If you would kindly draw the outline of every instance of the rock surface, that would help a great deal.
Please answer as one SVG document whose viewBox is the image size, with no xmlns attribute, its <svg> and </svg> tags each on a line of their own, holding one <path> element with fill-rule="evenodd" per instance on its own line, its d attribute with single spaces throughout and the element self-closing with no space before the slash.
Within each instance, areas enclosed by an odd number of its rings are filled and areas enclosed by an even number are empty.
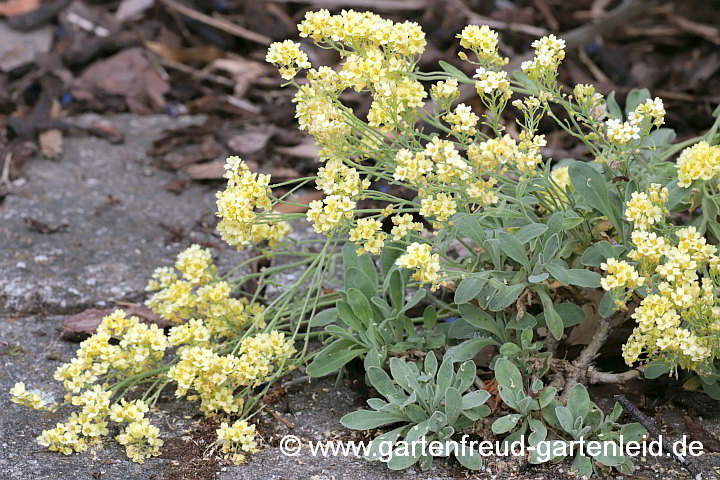
<svg viewBox="0 0 720 480">
<path fill-rule="evenodd" d="M 63 159 L 57 162 L 36 158 L 31 161 L 26 173 L 29 182 L 19 191 L 7 197 L 0 210 L 0 312 L 78 311 L 92 306 L 103 307 L 111 300 L 135 300 L 142 296 L 148 277 L 156 267 L 172 263 L 177 252 L 196 240 L 223 244 L 211 235 L 215 209 L 214 200 L 215 187 L 195 183 L 178 196 L 163 187 L 176 178 L 175 174 L 156 169 L 146 155 L 147 148 L 164 130 L 200 122 L 198 116 L 175 119 L 165 116 L 123 116 L 113 117 L 112 122 L 125 133 L 126 143 L 114 145 L 103 139 L 86 136 L 74 136 L 67 139 Z M 68 224 L 55 233 L 41 233 L 31 226 L 32 221 L 52 227 Z M 220 260 L 231 262 L 234 256 L 229 248 Z M 182 238 L 173 238 L 173 232 L 182 232 Z"/>
</svg>

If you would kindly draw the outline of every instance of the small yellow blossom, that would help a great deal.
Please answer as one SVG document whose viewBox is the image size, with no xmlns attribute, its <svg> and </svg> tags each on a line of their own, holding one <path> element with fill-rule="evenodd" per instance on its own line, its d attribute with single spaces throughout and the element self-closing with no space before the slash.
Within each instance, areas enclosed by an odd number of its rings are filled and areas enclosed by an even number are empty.
<svg viewBox="0 0 720 480">
<path fill-rule="evenodd" d="M 683 150 L 678 158 L 676 166 L 678 171 L 678 186 L 683 187 L 689 187 L 694 181 L 701 180 L 706 181 L 720 177 L 720 146 L 710 146 L 706 141 L 702 141 L 694 145 Z"/>
<path fill-rule="evenodd" d="M 248 424 L 246 420 L 238 420 L 230 426 L 227 422 L 222 422 L 220 428 L 216 430 L 217 436 L 217 442 L 226 458 L 231 458 L 234 464 L 239 464 L 244 463 L 245 458 L 244 454 L 237 452 L 253 453 L 257 453 L 256 430 L 255 425 Z"/>
<path fill-rule="evenodd" d="M 640 276 L 633 266 L 624 261 L 620 261 L 614 258 L 610 258 L 601 264 L 601 269 L 608 273 L 601 281 L 602 287 L 607 291 L 617 288 L 627 288 L 632 290 L 644 284 L 645 278 Z"/>
<path fill-rule="evenodd" d="M 394 225 L 390 233 L 393 235 L 393 240 L 397 241 L 403 239 L 410 231 L 416 231 L 421 232 L 423 229 L 423 224 L 420 222 L 414 222 L 412 214 L 404 214 L 400 215 L 396 215 L 391 218 L 392 222 Z"/>
<path fill-rule="evenodd" d="M 311 64 L 308 60 L 307 54 L 302 51 L 299 44 L 289 40 L 284 40 L 286 41 L 273 43 L 268 50 L 266 57 L 266 61 L 273 64 L 278 67 L 283 79 L 291 80 L 296 76 L 300 69 L 310 68 Z"/>
<path fill-rule="evenodd" d="M 413 274 L 413 278 L 424 283 L 432 283 L 434 287 L 439 279 L 440 263 L 438 254 L 431 254 L 432 248 L 429 244 L 413 243 L 407 247 L 406 252 L 397 259 L 396 264 L 400 267 L 416 270 Z"/>
<path fill-rule="evenodd" d="M 607 137 L 609 141 L 618 145 L 624 145 L 635 139 L 640 139 L 640 128 L 636 125 L 626 121 L 624 124 L 621 120 L 615 119 L 608 119 L 605 123 L 607 131 Z"/>
<path fill-rule="evenodd" d="M 439 222 L 446 222 L 450 217 L 456 213 L 456 202 L 450 195 L 443 193 L 439 193 L 434 196 L 430 195 L 421 199 L 421 205 L 420 214 L 427 218 L 434 217 Z"/>
</svg>

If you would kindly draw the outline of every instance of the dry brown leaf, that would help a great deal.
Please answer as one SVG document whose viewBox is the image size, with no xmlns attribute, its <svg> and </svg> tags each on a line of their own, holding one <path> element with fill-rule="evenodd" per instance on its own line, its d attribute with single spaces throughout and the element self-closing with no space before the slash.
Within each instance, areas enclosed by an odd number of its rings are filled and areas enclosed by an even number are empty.
<svg viewBox="0 0 720 480">
<path fill-rule="evenodd" d="M 222 156 L 226 153 L 225 149 L 211 136 L 207 136 L 199 143 L 181 146 L 170 152 L 162 159 L 163 164 L 173 169 L 177 169 L 200 162 L 210 160 L 214 160 Z"/>
<path fill-rule="evenodd" d="M 86 69 L 73 83 L 71 90 L 74 97 L 79 100 L 101 102 L 105 96 L 112 95 L 124 97 L 129 108 L 133 113 L 146 114 L 153 110 L 161 110 L 165 104 L 164 96 L 170 89 L 168 82 L 160 76 L 154 65 L 146 57 L 146 52 L 140 47 L 127 49 L 108 58 L 96 62 Z"/>
<path fill-rule="evenodd" d="M 705 452 L 720 452 L 720 440 L 707 430 L 701 422 L 687 415 L 686 414 L 683 418 L 687 431 L 689 437 L 693 440 L 701 443 Z"/>
<path fill-rule="evenodd" d="M 150 41 L 145 41 L 144 44 L 150 51 L 169 61 L 186 64 L 191 63 L 199 63 L 206 64 L 224 56 L 225 52 L 217 47 L 210 45 L 195 47 L 180 47 L 169 45 L 163 43 Z"/>
<path fill-rule="evenodd" d="M 63 134 L 61 130 L 57 129 L 51 129 L 40 133 L 38 136 L 38 141 L 40 146 L 40 150 L 43 156 L 51 160 L 57 160 L 62 156 L 63 150 Z"/>
<path fill-rule="evenodd" d="M 264 149 L 274 132 L 247 131 L 249 132 L 243 132 L 230 138 L 227 143 L 234 154 L 243 155 L 250 155 L 258 152 Z"/>
<path fill-rule="evenodd" d="M 100 309 L 92 308 L 66 318 L 63 323 L 63 329 L 60 337 L 66 340 L 78 341 L 83 339 L 94 333 L 104 317 L 116 310 L 115 308 Z M 155 324 L 161 327 L 169 326 L 169 323 L 157 315 L 148 308 L 141 305 L 133 304 L 128 304 L 122 307 L 127 316 L 137 316 L 142 322 L 150 324 Z"/>
<path fill-rule="evenodd" d="M 325 196 L 323 192 L 319 191 L 309 191 L 292 196 L 288 201 L 294 204 L 288 204 L 282 203 L 276 204 L 273 208 L 274 211 L 281 213 L 303 213 L 307 211 L 311 202 L 317 200 L 322 200 Z"/>
<path fill-rule="evenodd" d="M 278 146 L 274 147 L 274 151 L 280 153 L 294 157 L 309 159 L 317 159 L 320 149 L 321 148 L 314 143 L 302 143 L 295 146 L 290 147 L 286 147 Z"/>
<path fill-rule="evenodd" d="M 237 56 L 233 56 L 228 58 L 219 58 L 215 60 L 203 71 L 209 73 L 219 71 L 225 72 L 232 76 L 235 83 L 234 90 L 234 96 L 242 98 L 256 79 L 270 72 L 270 68 L 266 65 L 262 63 L 250 60 Z"/>
<path fill-rule="evenodd" d="M 0 4 L 0 15 L 10 17 L 30 12 L 39 7 L 39 0 L 8 0 Z"/>
<path fill-rule="evenodd" d="M 595 310 L 594 305 L 598 305 L 604 294 L 604 291 L 598 290 L 584 290 L 586 301 L 581 307 L 585 314 L 585 320 L 580 324 L 573 328 L 568 337 L 567 341 L 568 345 L 585 345 L 589 344 L 593 337 L 598 324 L 600 321 L 600 316 Z"/>
<path fill-rule="evenodd" d="M 182 169 L 187 174 L 192 178 L 198 180 L 221 179 L 225 172 L 225 161 L 213 161 L 215 162 L 210 162 L 188 166 Z"/>
</svg>

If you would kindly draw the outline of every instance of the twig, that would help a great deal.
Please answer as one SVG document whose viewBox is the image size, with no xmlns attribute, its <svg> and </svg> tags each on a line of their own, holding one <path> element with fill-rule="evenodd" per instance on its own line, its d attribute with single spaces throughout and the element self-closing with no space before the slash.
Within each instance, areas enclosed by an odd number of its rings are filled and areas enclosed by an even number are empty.
<svg viewBox="0 0 720 480">
<path fill-rule="evenodd" d="M 180 71 L 196 78 L 216 83 L 224 86 L 231 87 L 235 87 L 235 82 L 227 78 L 201 71 L 184 64 L 164 59 L 159 59 L 160 64 L 164 67 Z"/>
<path fill-rule="evenodd" d="M 663 450 L 672 454 L 674 459 L 684 467 L 691 475 L 694 480 L 703 480 L 703 472 L 686 457 L 676 454 L 665 437 L 660 431 L 656 425 L 653 419 L 644 414 L 623 395 L 613 395 L 617 402 L 620 403 L 624 410 L 645 428 L 651 435 L 656 436 L 661 440 L 663 446 Z"/>
<path fill-rule="evenodd" d="M 609 373 L 596 370 L 590 365 L 587 370 L 587 380 L 589 384 L 614 384 L 623 383 L 641 376 L 641 371 L 637 369 L 632 369 L 625 372 L 617 373 Z"/>
<path fill-rule="evenodd" d="M 544 28 L 526 24 L 502 21 L 477 14 L 467 7 L 466 3 L 462 1 L 454 1 L 453 6 L 459 9 L 461 13 L 467 17 L 467 22 L 471 24 L 485 25 L 498 30 L 506 30 L 513 31 L 539 37 L 546 35 L 550 33 Z"/>
<path fill-rule="evenodd" d="M 269 45 L 273 42 L 271 38 L 239 26 L 221 18 L 215 18 L 195 10 L 174 0 L 160 0 L 160 2 L 168 8 L 175 11 L 184 16 L 209 25 L 227 33 L 258 43 L 265 45 Z"/>
<path fill-rule="evenodd" d="M 6 155 L 5 160 L 3 164 L 2 172 L 0 175 L 0 186 L 6 185 L 8 192 L 12 191 L 12 184 L 10 178 L 10 167 L 12 160 L 12 153 L 8 152 Z"/>
<path fill-rule="evenodd" d="M 568 397 L 571 390 L 587 372 L 592 362 L 609 335 L 615 325 L 625 320 L 625 312 L 620 312 L 609 318 L 601 318 L 590 342 L 585 348 L 574 362 L 566 367 L 565 378 L 565 385 L 560 400 L 564 405 Z"/>
<path fill-rule="evenodd" d="M 294 424 L 290 422 L 277 412 L 269 408 L 265 408 L 265 410 L 269 413 L 277 420 L 283 423 L 287 427 L 290 429 L 294 429 L 295 425 Z"/>
<path fill-rule="evenodd" d="M 553 15 L 552 11 L 544 1 L 545 0 L 532 0 L 533 5 L 534 5 L 543 17 L 549 28 L 554 31 L 558 30 L 560 26 L 559 22 L 555 16 Z"/>
<path fill-rule="evenodd" d="M 312 377 L 305 375 L 290 380 L 281 384 L 281 388 L 284 389 L 300 384 L 306 383 L 309 384 L 311 383 Z M 318 377 L 321 378 L 325 378 L 323 377 Z"/>
</svg>

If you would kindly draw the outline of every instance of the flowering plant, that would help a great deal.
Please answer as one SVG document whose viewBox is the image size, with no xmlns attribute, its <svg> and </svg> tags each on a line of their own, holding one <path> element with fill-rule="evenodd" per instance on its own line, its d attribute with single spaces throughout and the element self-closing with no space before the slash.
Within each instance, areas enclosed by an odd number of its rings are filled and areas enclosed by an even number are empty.
<svg viewBox="0 0 720 480">
<path fill-rule="evenodd" d="M 410 395 L 403 382 L 428 382 L 436 352 L 445 356 L 444 365 L 472 360 L 482 349 L 491 349 L 500 397 L 515 413 L 513 425 L 498 424 L 497 435 L 511 431 L 522 417 L 521 428 L 547 432 L 569 408 L 573 425 L 555 429 L 557 437 L 566 440 L 615 429 L 618 412 L 608 420 L 585 400 L 584 383 L 613 382 L 671 372 L 697 375 L 706 392 L 720 401 L 718 381 L 720 256 L 706 234 L 719 239 L 720 117 L 705 135 L 672 145 L 675 133 L 664 127 L 664 103 L 644 90 L 631 91 L 622 110 L 612 94 L 604 97 L 590 85 L 577 85 L 569 92 L 556 79 L 564 54 L 565 41 L 550 35 L 532 43 L 536 55 L 511 74 L 501 68 L 509 62 L 498 51 L 498 35 L 486 26 L 468 26 L 457 35 L 465 51 L 458 56 L 476 69 L 473 77 L 442 61 L 438 72 L 421 72 L 416 64 L 426 45 L 424 33 L 415 22 L 395 23 L 368 12 L 343 11 L 339 16 L 324 10 L 309 12 L 299 26 L 300 36 L 340 55 L 341 67 L 311 66 L 300 45 L 288 40 L 271 45 L 266 57 L 294 89 L 298 126 L 316 139 L 322 165 L 314 176 L 273 184 L 269 175 L 253 173 L 239 157 L 227 159 L 227 187 L 216 195 L 221 238 L 239 249 L 252 249 L 256 254 L 221 277 L 215 271 L 208 251 L 195 246 L 179 255 L 176 270 L 159 268 L 150 282 L 148 306 L 175 325 L 167 334 L 117 312 L 104 320 L 99 332 L 82 344 L 75 360 L 57 371 L 75 405 L 83 411 L 40 438 L 40 442 L 68 454 L 107 432 L 106 419 L 132 422 L 118 438 L 135 460 L 156 453 L 160 441 L 143 416 L 167 383 L 175 386 L 177 395 L 199 400 L 203 413 L 238 418 L 218 431 L 221 450 L 238 461 L 256 448 L 253 428 L 247 421 L 270 383 L 305 363 L 311 376 L 329 375 L 355 360 L 364 362 L 373 386 L 403 357 L 411 362 L 406 375 L 394 379 Z M 637 324 L 622 353 L 628 364 L 641 366 L 618 374 L 598 371 L 590 364 L 613 328 L 626 320 Z M 579 303 L 590 303 L 599 315 L 594 337 L 574 362 L 552 358 L 564 336 L 586 320 Z M 540 123 L 546 119 L 583 144 L 594 161 L 544 158 L 546 140 Z M 278 205 L 304 206 L 294 201 L 294 192 L 312 185 L 326 196 L 307 205 L 307 213 L 282 213 Z M 352 89 L 373 99 L 366 116 L 343 104 L 343 93 Z M 13 391 L 15 401 L 38 409 L 44 405 L 20 384 Z M 301 239 L 292 232 L 293 223 L 309 220 L 318 237 Z M 465 85 L 473 88 L 483 109 L 457 102 Z M 394 401 L 396 418 L 412 418 L 415 401 Z M 334 292 L 337 262 L 344 267 L 344 289 Z M 263 258 L 275 262 L 253 274 L 243 269 Z M 328 344 L 318 353 L 308 351 L 311 335 Z M 128 402 L 123 396 L 148 383 L 141 399 Z M 517 114 L 514 127 L 502 121 L 510 106 Z M 276 279 L 302 269 L 291 285 Z M 589 459 L 576 461 L 578 471 L 588 474 Z M 613 463 L 628 472 L 632 465 L 623 459 Z"/>
</svg>

